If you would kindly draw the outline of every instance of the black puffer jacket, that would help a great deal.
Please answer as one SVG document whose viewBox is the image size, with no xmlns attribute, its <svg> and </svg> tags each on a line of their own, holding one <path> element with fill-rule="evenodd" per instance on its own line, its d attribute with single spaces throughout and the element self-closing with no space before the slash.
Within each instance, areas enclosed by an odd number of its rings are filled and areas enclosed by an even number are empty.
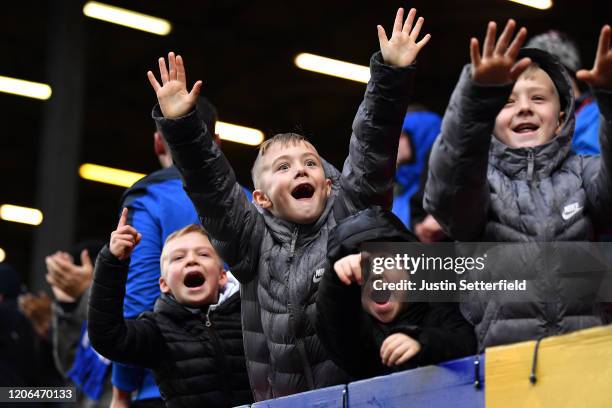
<svg viewBox="0 0 612 408">
<path fill-rule="evenodd" d="M 341 282 L 334 270 L 327 270 L 317 293 L 317 332 L 322 342 L 336 363 L 357 379 L 376 376 L 440 362 L 473 354 L 476 350 L 476 342 L 473 327 L 462 317 L 457 303 L 411 303 L 391 322 L 385 324 L 372 317 L 362 309 L 362 288 L 356 284 L 348 286 Z M 329 256 L 330 264 L 347 255 L 360 252 L 360 244 L 367 242 L 417 242 L 417 240 L 393 214 L 376 207 L 361 212 L 345 219 L 332 232 L 329 244 Z M 421 351 L 401 366 L 388 367 L 382 364 L 380 354 L 381 345 L 387 337 L 395 333 L 404 333 L 421 343 Z"/>
<path fill-rule="evenodd" d="M 163 118 L 158 106 L 154 108 L 153 116 L 169 144 L 174 160 L 184 179 L 186 189 L 202 217 L 202 223 L 213 238 L 213 243 L 240 282 L 243 305 L 243 328 L 249 378 L 257 401 L 347 382 L 348 378 L 329 358 L 315 333 L 315 300 L 318 285 L 323 273 L 328 267 L 326 254 L 329 230 L 346 215 L 374 205 L 391 206 L 395 162 L 402 121 L 408 101 L 409 87 L 415 67 L 398 68 L 385 65 L 379 52 L 371 59 L 371 78 L 353 124 L 348 156 L 341 175 L 333 166 L 325 166 L 325 175 L 332 180 L 332 192 L 319 219 L 311 225 L 297 225 L 279 218 L 247 201 L 228 162 L 212 140 L 211 135 L 193 113 L 173 120 Z"/>
<path fill-rule="evenodd" d="M 492 136 L 496 117 L 506 102 L 514 85 L 482 86 L 471 80 L 471 66 L 466 66 L 452 96 L 443 120 L 442 131 L 432 150 L 424 201 L 424 209 L 432 214 L 452 238 L 459 241 L 522 242 L 582 241 L 592 239 L 594 226 L 605 229 L 612 225 L 612 102 L 612 92 L 601 90 L 594 91 L 602 114 L 600 132 L 601 156 L 583 156 L 570 154 L 571 140 L 574 130 L 574 99 L 569 76 L 559 62 L 549 54 L 539 50 L 522 49 L 519 58 L 528 56 L 549 74 L 559 93 L 561 108 L 565 114 L 564 123 L 558 135 L 545 144 L 529 148 L 510 148 Z M 555 286 L 555 268 L 546 267 L 525 269 L 520 257 L 507 257 L 508 263 L 505 268 L 497 268 L 500 274 L 490 279 L 518 278 L 516 272 L 536 283 L 533 302 L 501 304 L 482 297 L 482 293 L 473 293 L 478 299 L 471 299 L 461 307 L 464 314 L 477 328 L 480 347 L 532 339 L 602 324 L 602 319 L 597 305 L 559 301 L 552 306 L 544 297 L 561 290 Z"/>
<path fill-rule="evenodd" d="M 105 246 L 96 261 L 94 281 L 91 292 L 88 317 L 88 332 L 92 344 L 99 353 L 112 360 L 153 369 L 155 378 L 167 407 L 229 407 L 253 402 L 248 381 L 244 357 L 240 317 L 241 302 L 237 291 L 217 307 L 199 311 L 190 310 L 177 303 L 171 296 L 162 295 L 156 302 L 154 312 L 143 313 L 137 320 L 124 320 L 122 306 L 129 263 L 118 261 Z"/>
</svg>

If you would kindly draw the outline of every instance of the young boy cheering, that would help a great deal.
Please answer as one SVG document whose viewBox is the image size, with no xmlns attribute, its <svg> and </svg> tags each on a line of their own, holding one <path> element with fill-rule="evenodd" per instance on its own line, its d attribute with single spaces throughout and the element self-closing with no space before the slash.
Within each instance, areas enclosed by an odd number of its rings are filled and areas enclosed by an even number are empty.
<svg viewBox="0 0 612 408">
<path fill-rule="evenodd" d="M 160 288 L 162 294 L 155 304 L 154 311 L 141 314 L 138 319 L 124 320 L 122 309 L 130 255 L 142 236 L 131 226 L 126 224 L 128 210 L 124 208 L 118 227 L 111 235 L 110 244 L 102 249 L 96 263 L 88 316 L 88 332 L 92 344 L 99 353 L 112 360 L 153 369 L 154 376 L 167 407 L 229 407 L 252 402 L 252 396 L 247 379 L 241 331 L 239 285 L 223 268 L 223 264 L 210 242 L 207 234 L 199 225 L 191 224 L 167 236 L 160 260 L 161 267 Z"/>
<path fill-rule="evenodd" d="M 329 268 L 326 258 L 328 233 L 340 219 L 349 214 L 376 204 L 390 208 L 399 134 L 408 101 L 408 86 L 414 70 L 413 62 L 431 36 L 416 41 L 424 21 L 422 17 L 415 21 L 416 10 L 412 9 L 404 22 L 403 9 L 398 9 L 392 35 L 388 40 L 383 27 L 377 26 L 381 51 L 371 58 L 371 79 L 354 122 L 348 157 L 342 174 L 322 160 L 314 146 L 302 136 L 294 134 L 277 135 L 262 145 L 252 171 L 255 188 L 253 196 L 256 206 L 245 199 L 226 159 L 212 141 L 211 133 L 196 117 L 193 104 L 201 88 L 201 81 L 197 81 L 191 91 L 187 91 L 184 65 L 181 57 L 169 53 L 169 71 L 162 57 L 159 62 L 161 86 L 150 71 L 148 76 L 160 104 L 154 108 L 153 116 L 169 144 L 174 160 L 184 179 L 186 189 L 202 217 L 203 224 L 210 233 L 218 250 L 242 284 L 243 329 L 249 377 L 256 401 L 346 382 L 347 377 L 329 358 L 315 333 L 315 301 L 318 284 L 324 271 Z"/>
<path fill-rule="evenodd" d="M 570 155 L 571 141 L 574 130 L 574 98 L 568 73 L 556 58 L 540 49 L 519 49 L 526 36 L 526 29 L 522 27 L 512 41 L 515 23 L 510 19 L 496 43 L 496 23 L 489 22 L 481 56 L 477 39 L 471 39 L 471 64 L 465 67 L 444 116 L 441 133 L 432 151 L 424 202 L 425 209 L 433 215 L 453 239 L 460 241 L 518 242 L 584 241 L 592 238 L 595 227 L 605 228 L 612 226 L 612 153 L 610 142 L 612 127 L 612 51 L 610 47 L 611 28 L 606 25 L 601 31 L 594 67 L 591 71 L 582 70 L 577 73 L 578 78 L 592 85 L 602 115 L 600 134 L 601 156 Z M 500 279 L 521 273 L 532 282 L 529 302 L 507 302 L 502 304 L 482 292 L 473 292 L 469 302 L 462 304 L 463 315 L 475 325 L 480 348 L 498 344 L 534 339 L 602 324 L 602 316 L 594 295 L 585 297 L 589 302 L 569 301 L 564 294 L 574 291 L 557 273 L 562 266 L 545 265 L 539 269 L 529 264 L 530 254 L 506 257 L 511 261 L 497 268 L 498 272 L 492 279 Z M 532 254 L 542 260 L 534 244 Z"/>
</svg>

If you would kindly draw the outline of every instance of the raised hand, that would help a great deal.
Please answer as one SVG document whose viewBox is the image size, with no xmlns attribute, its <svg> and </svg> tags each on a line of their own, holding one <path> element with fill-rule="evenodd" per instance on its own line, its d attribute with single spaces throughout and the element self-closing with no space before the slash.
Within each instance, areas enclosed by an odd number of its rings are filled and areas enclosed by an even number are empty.
<svg viewBox="0 0 612 408">
<path fill-rule="evenodd" d="M 358 283 L 359 285 L 363 285 L 363 278 L 361 268 L 361 254 L 352 254 L 344 257 L 334 263 L 334 269 L 338 277 L 344 284 L 349 285 L 354 282 Z"/>
<path fill-rule="evenodd" d="M 202 85 L 202 81 L 197 81 L 190 92 L 187 91 L 187 81 L 183 61 L 180 55 L 176 56 L 172 51 L 168 55 L 168 70 L 163 57 L 159 58 L 159 67 L 162 84 L 161 86 L 151 71 L 147 71 L 147 76 L 156 94 L 163 116 L 171 119 L 183 116 L 191 111 L 195 105 Z"/>
<path fill-rule="evenodd" d="M 479 43 L 476 38 L 472 38 L 470 44 L 470 52 L 472 67 L 472 79 L 476 82 L 487 85 L 499 85 L 509 83 L 515 81 L 531 62 L 530 58 L 524 58 L 517 62 L 516 59 L 527 34 L 526 28 L 522 27 L 513 39 L 512 39 L 516 24 L 514 20 L 509 19 L 502 33 L 495 44 L 497 26 L 495 22 L 489 22 L 484 42 L 482 55 L 480 54 Z"/>
<path fill-rule="evenodd" d="M 413 29 L 413 24 L 416 13 L 416 9 L 412 8 L 409 12 L 405 22 L 402 26 L 404 12 L 403 8 L 399 8 L 396 15 L 391 38 L 388 40 L 384 28 L 380 25 L 377 26 L 380 47 L 383 58 L 386 64 L 399 67 L 404 67 L 413 63 L 421 49 L 427 44 L 432 35 L 426 34 L 418 43 L 417 40 L 424 21 L 424 17 L 419 17 Z"/>
<path fill-rule="evenodd" d="M 70 255 L 64 252 L 58 252 L 45 258 L 47 269 L 46 280 L 51 286 L 56 299 L 63 302 L 75 302 L 91 285 L 93 277 L 93 264 L 88 252 L 85 248 L 80 255 L 81 261 L 81 265 L 76 265 Z"/>
<path fill-rule="evenodd" d="M 124 260 L 130 257 L 131 253 L 135 247 L 140 242 L 142 235 L 134 228 L 127 224 L 128 209 L 124 207 L 116 230 L 111 233 L 111 237 L 109 247 L 111 253 L 120 260 Z"/>
<path fill-rule="evenodd" d="M 581 70 L 576 73 L 577 78 L 589 84 L 591 87 L 604 89 L 609 91 L 612 90 L 612 60 L 611 37 L 612 30 L 609 25 L 605 25 L 601 30 L 595 59 L 593 68 L 590 70 Z"/>
<path fill-rule="evenodd" d="M 417 354 L 421 349 L 421 344 L 406 334 L 400 333 L 394 333 L 386 338 L 381 346 L 380 355 L 383 364 L 390 367 L 394 365 L 401 365 Z"/>
</svg>

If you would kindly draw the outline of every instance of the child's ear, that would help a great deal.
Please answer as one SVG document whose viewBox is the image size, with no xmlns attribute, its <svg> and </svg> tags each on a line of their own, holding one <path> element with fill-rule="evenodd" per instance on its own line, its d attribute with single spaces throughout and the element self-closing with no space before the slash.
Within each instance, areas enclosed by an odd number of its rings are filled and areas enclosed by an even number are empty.
<svg viewBox="0 0 612 408">
<path fill-rule="evenodd" d="M 228 281 L 228 279 L 226 271 L 222 268 L 221 269 L 221 270 L 219 278 L 219 285 L 222 287 L 226 285 Z"/>
<path fill-rule="evenodd" d="M 564 124 L 565 119 L 565 115 L 566 116 L 564 111 L 561 111 L 559 115 L 558 121 L 558 125 L 555 131 L 555 135 L 557 135 L 560 131 Z"/>
<path fill-rule="evenodd" d="M 160 276 L 159 281 L 160 289 L 162 293 L 166 294 L 170 292 L 170 288 L 166 282 L 163 276 Z"/>
<path fill-rule="evenodd" d="M 327 197 L 329 197 L 331 193 L 332 187 L 332 180 L 328 178 L 325 180 L 325 184 Z"/>
<path fill-rule="evenodd" d="M 253 198 L 256 204 L 262 208 L 267 209 L 271 208 L 272 207 L 272 203 L 269 199 L 265 193 L 258 189 L 257 189 L 253 191 Z"/>
</svg>

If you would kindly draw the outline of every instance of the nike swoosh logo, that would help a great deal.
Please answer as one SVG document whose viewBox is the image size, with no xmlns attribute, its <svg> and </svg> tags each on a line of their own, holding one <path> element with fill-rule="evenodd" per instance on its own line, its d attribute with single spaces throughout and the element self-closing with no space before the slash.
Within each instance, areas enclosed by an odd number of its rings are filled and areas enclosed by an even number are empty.
<svg viewBox="0 0 612 408">
<path fill-rule="evenodd" d="M 314 283 L 318 283 L 323 278 L 324 270 L 325 272 L 324 268 L 320 268 L 315 271 L 315 275 L 313 277 L 313 281 Z"/>
<path fill-rule="evenodd" d="M 572 205 L 570 205 L 565 207 L 562 213 L 562 217 L 564 220 L 568 220 L 584 208 L 582 207 L 581 207 L 576 204 Z"/>
</svg>

